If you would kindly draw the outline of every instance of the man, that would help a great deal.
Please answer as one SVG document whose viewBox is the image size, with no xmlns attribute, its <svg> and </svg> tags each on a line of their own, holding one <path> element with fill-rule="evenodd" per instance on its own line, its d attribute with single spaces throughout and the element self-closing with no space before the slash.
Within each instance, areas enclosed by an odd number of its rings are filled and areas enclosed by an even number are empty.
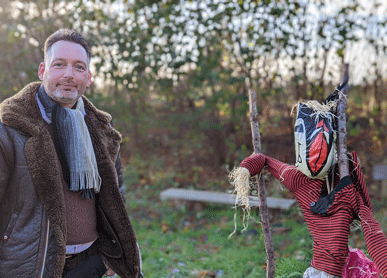
<svg viewBox="0 0 387 278">
<path fill-rule="evenodd" d="M 111 116 L 104 112 L 97 110 L 83 95 L 91 83 L 89 64 L 91 55 L 89 46 L 82 36 L 74 31 L 62 29 L 54 33 L 46 40 L 44 48 L 44 62 L 40 64 L 38 72 L 39 78 L 42 82 L 31 83 L 14 96 L 0 104 L 0 237 L 0 277 L 100 277 L 116 273 L 122 277 L 141 277 L 141 259 L 135 235 L 130 223 L 119 189 L 119 178 L 117 174 L 120 170 L 119 154 L 120 134 L 110 125 Z"/>
</svg>

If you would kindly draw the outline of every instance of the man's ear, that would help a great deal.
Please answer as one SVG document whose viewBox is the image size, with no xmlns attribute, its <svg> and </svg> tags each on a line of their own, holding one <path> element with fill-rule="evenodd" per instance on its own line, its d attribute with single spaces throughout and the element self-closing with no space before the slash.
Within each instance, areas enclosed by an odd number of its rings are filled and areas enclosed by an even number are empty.
<svg viewBox="0 0 387 278">
<path fill-rule="evenodd" d="M 41 62 L 39 66 L 38 72 L 38 76 L 41 81 L 43 81 L 43 75 L 45 70 L 45 66 L 44 62 Z"/>
<path fill-rule="evenodd" d="M 92 80 L 92 78 L 90 70 L 88 72 L 88 79 L 87 88 L 90 87 Z"/>
</svg>

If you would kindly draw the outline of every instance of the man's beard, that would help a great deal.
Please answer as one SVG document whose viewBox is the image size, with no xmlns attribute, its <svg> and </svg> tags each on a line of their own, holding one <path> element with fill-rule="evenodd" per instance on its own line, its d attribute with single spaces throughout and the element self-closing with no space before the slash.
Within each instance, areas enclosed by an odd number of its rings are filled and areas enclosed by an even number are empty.
<svg viewBox="0 0 387 278">
<path fill-rule="evenodd" d="M 71 91 L 67 91 L 58 89 L 53 92 L 53 99 L 56 101 L 63 103 L 71 103 L 78 100 L 78 99 L 81 95 L 78 90 Z"/>
</svg>

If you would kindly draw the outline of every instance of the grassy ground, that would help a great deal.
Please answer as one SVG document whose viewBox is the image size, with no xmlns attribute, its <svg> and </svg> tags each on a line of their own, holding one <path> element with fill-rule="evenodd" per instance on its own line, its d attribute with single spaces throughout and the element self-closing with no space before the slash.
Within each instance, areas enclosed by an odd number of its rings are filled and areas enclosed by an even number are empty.
<svg viewBox="0 0 387 278">
<path fill-rule="evenodd" d="M 265 277 L 266 258 L 263 237 L 256 210 L 252 212 L 252 218 L 246 231 L 242 233 L 242 225 L 241 210 L 237 211 L 237 233 L 228 240 L 228 236 L 234 231 L 234 215 L 235 211 L 232 207 L 221 205 L 180 202 L 161 202 L 158 194 L 164 189 L 173 186 L 172 180 L 165 174 L 153 172 L 154 180 L 144 177 L 141 173 L 141 169 L 125 168 L 125 181 L 127 185 L 127 208 L 137 235 L 142 255 L 144 276 L 152 278 L 172 277 L 228 277 L 232 278 Z M 309 265 L 312 257 L 312 240 L 298 204 L 287 211 L 273 211 L 271 220 L 276 262 L 276 277 L 302 277 L 302 274 Z M 352 231 L 348 245 L 366 250 L 361 229 L 355 224 L 351 229 Z M 386 223 L 387 215 L 386 210 L 378 210 L 377 219 Z"/>
<path fill-rule="evenodd" d="M 142 253 L 144 274 L 149 277 L 264 277 L 266 261 L 262 234 L 260 224 L 255 220 L 251 220 L 246 232 L 241 233 L 242 227 L 240 218 L 238 221 L 238 231 L 232 238 L 228 239 L 234 228 L 234 212 L 230 207 L 210 205 L 193 209 L 185 204 L 163 203 L 157 201 L 146 204 L 142 201 L 138 202 L 133 198 L 129 207 L 132 212 L 132 221 L 137 234 Z M 309 265 L 311 256 L 311 241 L 306 226 L 298 223 L 290 218 L 276 225 L 274 231 L 278 230 L 273 239 L 277 259 L 277 275 L 284 275 L 294 272 L 300 273 Z M 136 192 L 137 197 L 141 196 L 141 192 Z"/>
</svg>

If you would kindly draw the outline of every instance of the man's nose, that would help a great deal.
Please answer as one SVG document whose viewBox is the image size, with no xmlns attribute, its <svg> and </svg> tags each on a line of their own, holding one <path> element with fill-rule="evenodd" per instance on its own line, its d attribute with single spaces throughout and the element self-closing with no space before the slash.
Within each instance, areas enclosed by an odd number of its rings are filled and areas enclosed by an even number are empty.
<svg viewBox="0 0 387 278">
<path fill-rule="evenodd" d="M 70 78 L 73 78 L 74 77 L 73 68 L 71 65 L 69 65 L 65 68 L 64 77 Z"/>
</svg>

